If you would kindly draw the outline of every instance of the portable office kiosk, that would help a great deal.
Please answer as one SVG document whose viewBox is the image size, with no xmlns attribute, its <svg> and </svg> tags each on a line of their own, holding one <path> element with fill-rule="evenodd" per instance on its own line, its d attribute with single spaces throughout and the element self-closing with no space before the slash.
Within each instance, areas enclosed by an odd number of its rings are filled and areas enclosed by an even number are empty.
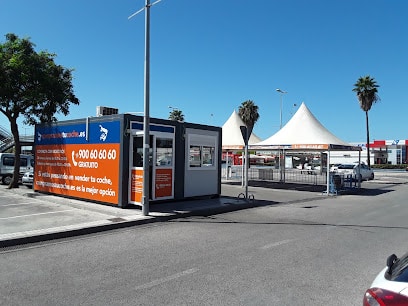
<svg viewBox="0 0 408 306">
<path fill-rule="evenodd" d="M 120 114 L 64 121 L 54 123 L 37 125 L 35 129 L 35 159 L 34 190 L 124 207 L 130 204 L 141 204 L 143 185 L 143 117 L 129 114 Z M 151 203 L 205 196 L 219 196 L 221 192 L 221 128 L 190 123 L 150 118 L 149 181 L 150 199 Z"/>
</svg>

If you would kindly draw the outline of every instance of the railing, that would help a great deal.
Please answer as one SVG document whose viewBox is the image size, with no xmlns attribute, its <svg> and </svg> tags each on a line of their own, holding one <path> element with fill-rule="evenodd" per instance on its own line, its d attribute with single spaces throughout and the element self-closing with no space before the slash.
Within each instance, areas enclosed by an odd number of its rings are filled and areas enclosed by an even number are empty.
<svg viewBox="0 0 408 306">
<path fill-rule="evenodd" d="M 5 127 L 0 126 L 0 152 L 2 152 L 8 149 L 14 145 L 14 140 L 12 134 L 4 128 Z"/>
<path fill-rule="evenodd" d="M 0 141 L 2 141 L 6 140 L 10 138 L 12 138 L 12 134 L 6 129 L 4 127 L 0 126 Z"/>
<path fill-rule="evenodd" d="M 12 135 L 8 130 L 1 126 L 0 127 L 0 152 L 3 152 L 13 147 L 15 143 L 14 144 L 14 139 Z M 30 135 L 26 136 L 20 136 L 20 143 L 25 146 L 29 146 L 33 144 L 34 142 L 34 135 Z"/>
<path fill-rule="evenodd" d="M 251 180 L 278 181 L 284 181 L 288 183 L 313 184 L 312 185 L 327 185 L 327 172 L 321 172 L 318 170 L 302 171 L 298 169 L 286 169 L 281 175 L 281 170 L 274 167 L 263 167 L 251 166 L 248 170 L 248 179 Z M 242 180 L 242 166 L 231 166 L 227 168 L 223 167 L 221 176 L 222 180 Z"/>
</svg>

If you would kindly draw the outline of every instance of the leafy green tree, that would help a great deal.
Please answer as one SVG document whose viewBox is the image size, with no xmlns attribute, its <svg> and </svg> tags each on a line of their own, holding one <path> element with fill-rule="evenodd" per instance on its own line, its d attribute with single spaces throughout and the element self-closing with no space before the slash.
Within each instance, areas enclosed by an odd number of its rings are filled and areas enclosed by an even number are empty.
<svg viewBox="0 0 408 306">
<path fill-rule="evenodd" d="M 56 55 L 45 51 L 41 51 L 37 53 L 34 49 L 35 45 L 27 38 L 21 39 L 14 34 L 9 33 L 5 36 L 7 41 L 0 43 L 0 112 L 6 116 L 10 123 L 11 132 L 13 136 L 15 144 L 15 165 L 13 178 L 8 188 L 17 188 L 18 186 L 21 146 L 17 121 L 20 115 L 23 117 L 23 124 L 32 125 L 40 123 L 57 121 L 55 114 L 60 113 L 68 116 L 70 104 L 79 105 L 79 101 L 73 92 L 72 77 L 72 70 L 64 68 L 53 61 Z"/>
<path fill-rule="evenodd" d="M 169 114 L 169 118 L 167 119 L 174 121 L 184 122 L 184 115 L 181 110 L 176 109 L 172 109 L 172 110 Z"/>
<path fill-rule="evenodd" d="M 242 102 L 239 108 L 238 113 L 238 114 L 248 129 L 248 134 L 250 135 L 256 122 L 257 122 L 260 116 L 258 112 L 258 106 L 251 100 L 247 100 L 243 102 Z"/>
<path fill-rule="evenodd" d="M 360 77 L 354 85 L 354 87 L 352 91 L 356 92 L 357 97 L 361 108 L 365 113 L 366 117 L 366 129 L 367 155 L 367 159 L 368 167 L 370 167 L 370 146 L 369 127 L 369 123 L 368 114 L 373 104 L 380 100 L 378 93 L 378 87 L 377 83 L 374 78 L 372 78 L 368 75 L 366 76 Z"/>
</svg>

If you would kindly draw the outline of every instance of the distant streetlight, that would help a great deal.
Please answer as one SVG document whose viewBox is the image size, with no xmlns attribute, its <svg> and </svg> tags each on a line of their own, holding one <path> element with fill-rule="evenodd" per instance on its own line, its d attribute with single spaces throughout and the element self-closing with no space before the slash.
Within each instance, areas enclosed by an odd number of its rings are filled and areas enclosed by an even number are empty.
<svg viewBox="0 0 408 306">
<path fill-rule="evenodd" d="M 281 96 L 280 101 L 280 130 L 282 127 L 282 116 L 283 100 L 283 95 L 289 93 L 287 92 L 282 90 L 278 88 L 278 89 L 275 90 L 280 93 L 280 98 Z"/>
</svg>

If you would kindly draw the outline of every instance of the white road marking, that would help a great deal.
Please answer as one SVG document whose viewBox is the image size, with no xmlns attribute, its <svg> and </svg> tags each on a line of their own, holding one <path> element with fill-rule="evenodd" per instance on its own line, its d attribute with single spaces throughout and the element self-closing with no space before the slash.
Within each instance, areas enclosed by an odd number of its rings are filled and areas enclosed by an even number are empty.
<svg viewBox="0 0 408 306">
<path fill-rule="evenodd" d="M 60 213 L 62 212 L 75 211 L 75 209 L 71 209 L 69 210 L 63 210 L 51 212 L 41 213 L 35 214 L 21 215 L 17 216 L 7 217 L 0 218 L 0 220 L 4 220 L 18 218 L 28 217 L 41 215 L 50 214 Z"/>
<path fill-rule="evenodd" d="M 284 240 L 276 242 L 262 246 L 260 249 L 264 250 L 279 246 L 285 244 L 295 241 L 295 239 L 287 239 L 289 240 Z"/>
<path fill-rule="evenodd" d="M 200 269 L 195 268 L 192 268 L 170 276 L 158 279 L 148 283 L 140 285 L 135 288 L 137 290 L 148 289 L 153 287 L 164 283 L 169 281 L 174 280 L 187 275 L 192 274 L 198 271 Z"/>
<path fill-rule="evenodd" d="M 0 207 L 14 206 L 23 205 L 33 205 L 33 203 L 31 202 L 25 202 L 13 204 L 0 205 Z"/>
</svg>

